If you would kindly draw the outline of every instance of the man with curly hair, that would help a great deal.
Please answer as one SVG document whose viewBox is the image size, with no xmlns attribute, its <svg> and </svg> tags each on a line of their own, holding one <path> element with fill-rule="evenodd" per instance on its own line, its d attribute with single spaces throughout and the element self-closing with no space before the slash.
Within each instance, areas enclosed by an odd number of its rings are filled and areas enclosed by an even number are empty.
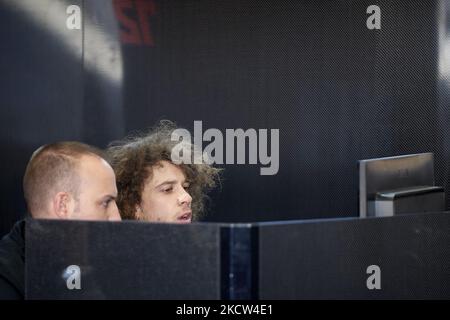
<svg viewBox="0 0 450 320">
<path fill-rule="evenodd" d="M 116 176 L 118 191 L 117 204 L 122 218 L 127 219 L 159 222 L 188 223 L 198 219 L 204 211 L 207 192 L 214 188 L 219 181 L 219 175 L 220 169 L 213 167 L 205 161 L 189 161 L 189 163 L 179 163 L 179 159 L 173 159 L 172 151 L 174 147 L 180 143 L 177 139 L 173 139 L 173 133 L 177 128 L 175 124 L 169 121 L 162 121 L 146 134 L 134 135 L 118 141 L 111 143 L 107 151 Z M 193 151 L 195 146 L 190 144 L 184 147 Z"/>
</svg>

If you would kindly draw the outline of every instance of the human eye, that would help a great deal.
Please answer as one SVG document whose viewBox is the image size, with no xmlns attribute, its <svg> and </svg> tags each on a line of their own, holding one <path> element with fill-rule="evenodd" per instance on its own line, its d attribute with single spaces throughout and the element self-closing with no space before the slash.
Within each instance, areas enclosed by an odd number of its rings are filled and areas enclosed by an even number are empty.
<svg viewBox="0 0 450 320">
<path fill-rule="evenodd" d="M 184 189 L 188 189 L 190 187 L 191 183 L 189 182 L 185 182 L 184 184 L 183 182 L 183 187 Z"/>
<path fill-rule="evenodd" d="M 171 186 L 167 186 L 165 187 L 161 190 L 165 193 L 170 193 L 173 189 L 173 187 Z"/>
<path fill-rule="evenodd" d="M 103 201 L 101 205 L 102 205 L 102 207 L 106 208 L 104 209 L 108 208 L 109 204 L 111 203 L 112 199 L 108 199 L 104 201 Z"/>
</svg>

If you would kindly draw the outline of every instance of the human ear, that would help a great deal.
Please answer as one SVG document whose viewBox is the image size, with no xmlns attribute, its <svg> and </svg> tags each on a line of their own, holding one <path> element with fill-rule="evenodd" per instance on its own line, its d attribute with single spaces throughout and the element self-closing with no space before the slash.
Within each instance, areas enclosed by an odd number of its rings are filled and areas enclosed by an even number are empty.
<svg viewBox="0 0 450 320">
<path fill-rule="evenodd" d="M 137 220 L 144 220 L 144 213 L 142 208 L 140 204 L 136 204 L 135 209 L 135 216 Z"/>
<path fill-rule="evenodd" d="M 74 209 L 73 197 L 68 193 L 66 192 L 59 192 L 54 196 L 53 201 L 53 212 L 56 217 L 60 219 L 68 219 L 72 216 Z"/>
</svg>

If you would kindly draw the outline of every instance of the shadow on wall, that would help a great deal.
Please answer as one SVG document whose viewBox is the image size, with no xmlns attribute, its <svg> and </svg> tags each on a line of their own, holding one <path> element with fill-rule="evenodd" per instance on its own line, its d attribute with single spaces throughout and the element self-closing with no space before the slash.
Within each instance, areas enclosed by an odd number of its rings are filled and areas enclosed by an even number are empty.
<svg viewBox="0 0 450 320">
<path fill-rule="evenodd" d="M 117 23 L 114 18 L 112 5 L 106 1 L 81 1 L 19 0 L 11 1 L 7 0 L 0 3 L 0 35 L 3 40 L 0 67 L 2 75 L 0 82 L 2 93 L 0 113 L 0 139 L 3 149 L 0 167 L 3 173 L 0 188 L 2 192 L 1 201 L 0 235 L 6 233 L 14 222 L 26 212 L 22 192 L 22 178 L 26 164 L 33 151 L 42 144 L 63 140 L 78 140 L 104 148 L 108 142 L 124 135 L 122 91 L 122 62 Z M 66 25 L 67 7 L 74 4 L 82 8 L 82 2 L 86 5 L 84 17 L 84 30 L 68 29 Z"/>
</svg>

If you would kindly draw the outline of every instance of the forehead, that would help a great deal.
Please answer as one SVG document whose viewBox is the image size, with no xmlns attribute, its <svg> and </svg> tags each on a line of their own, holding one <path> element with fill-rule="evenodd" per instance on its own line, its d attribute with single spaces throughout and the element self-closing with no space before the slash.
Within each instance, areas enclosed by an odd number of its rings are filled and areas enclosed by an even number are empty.
<svg viewBox="0 0 450 320">
<path fill-rule="evenodd" d="M 152 174 L 148 182 L 150 184 L 155 186 L 168 181 L 184 182 L 186 178 L 184 173 L 180 167 L 171 163 L 167 161 L 162 161 L 152 167 Z"/>
<path fill-rule="evenodd" d="M 115 176 L 113 170 L 109 164 L 103 159 L 99 157 L 91 155 L 83 155 L 80 159 L 78 164 L 78 168 L 81 176 L 93 181 L 98 180 L 106 180 L 115 179 Z"/>
</svg>

